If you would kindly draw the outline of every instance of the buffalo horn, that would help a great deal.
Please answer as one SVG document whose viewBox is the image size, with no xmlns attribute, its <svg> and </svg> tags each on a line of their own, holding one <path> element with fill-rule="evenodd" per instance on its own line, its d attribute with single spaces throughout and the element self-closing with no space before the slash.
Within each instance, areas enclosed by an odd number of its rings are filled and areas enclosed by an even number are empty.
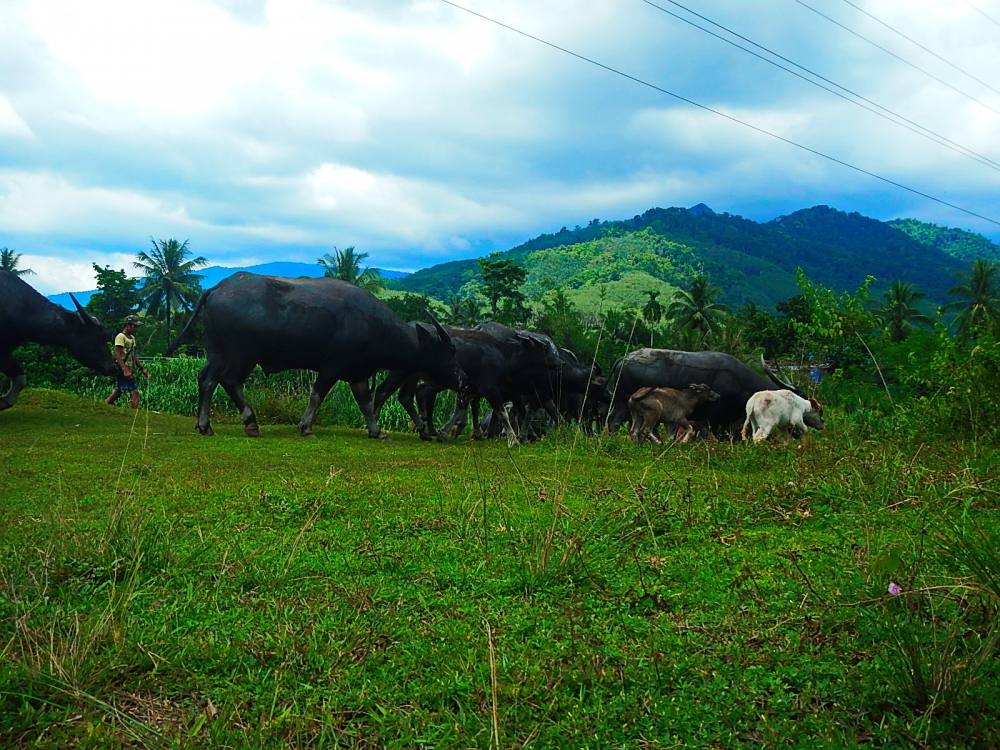
<svg viewBox="0 0 1000 750">
<path fill-rule="evenodd" d="M 84 324 L 90 324 L 91 322 L 90 318 L 83 307 L 72 293 L 69 294 L 77 310 L 79 316 L 81 320 Z"/>
<path fill-rule="evenodd" d="M 451 340 L 449 335 L 433 314 L 429 307 L 425 309 L 427 315 L 438 332 L 443 342 L 450 342 Z"/>
<path fill-rule="evenodd" d="M 764 359 L 763 352 L 760 356 L 762 366 L 769 377 L 777 384 L 797 394 L 801 395 L 800 389 L 790 382 L 782 378 L 775 369 L 769 366 Z"/>
</svg>

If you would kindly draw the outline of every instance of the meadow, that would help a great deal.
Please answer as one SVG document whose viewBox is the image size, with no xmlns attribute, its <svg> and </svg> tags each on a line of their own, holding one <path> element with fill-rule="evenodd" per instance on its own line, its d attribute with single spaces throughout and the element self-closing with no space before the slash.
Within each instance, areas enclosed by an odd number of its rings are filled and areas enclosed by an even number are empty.
<svg viewBox="0 0 1000 750">
<path fill-rule="evenodd" d="M 639 747 L 996 747 L 1000 742 L 1000 665 L 998 661 L 1000 454 L 994 441 L 906 436 L 864 409 L 827 411 L 828 429 L 795 443 L 634 446 L 622 436 L 586 438 L 566 427 L 536 443 L 510 448 L 501 442 L 422 443 L 399 423 L 385 442 L 321 415 L 315 439 L 300 439 L 292 422 L 304 403 L 289 390 L 286 419 L 275 405 L 261 440 L 248 439 L 234 420 L 216 419 L 216 438 L 195 436 L 192 416 L 105 407 L 98 397 L 32 388 L 0 421 L 0 747 Z"/>
</svg>

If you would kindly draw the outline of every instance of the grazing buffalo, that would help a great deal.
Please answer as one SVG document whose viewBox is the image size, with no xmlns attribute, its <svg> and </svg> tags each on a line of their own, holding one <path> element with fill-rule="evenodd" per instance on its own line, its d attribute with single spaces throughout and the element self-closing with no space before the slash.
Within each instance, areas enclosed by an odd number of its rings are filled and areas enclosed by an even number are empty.
<svg viewBox="0 0 1000 750">
<path fill-rule="evenodd" d="M 0 412 L 13 406 L 26 381 L 23 370 L 11 354 L 16 347 L 29 342 L 64 348 L 78 361 L 101 375 L 113 375 L 119 371 L 110 353 L 110 336 L 97 319 L 86 312 L 76 299 L 70 295 L 76 307 L 76 313 L 70 312 L 48 300 L 17 276 L 5 270 L 0 270 L 0 371 L 10 379 L 11 383 L 7 391 L 0 399 Z"/>
<path fill-rule="evenodd" d="M 656 431 L 660 424 L 666 424 L 669 433 L 681 442 L 687 442 L 695 433 L 695 428 L 688 418 L 699 405 L 713 403 L 719 400 L 720 395 L 703 383 L 696 383 L 682 389 L 642 387 L 629 397 L 629 408 L 632 422 L 631 437 L 637 444 L 646 438 L 660 444 Z"/>
<path fill-rule="evenodd" d="M 611 402 L 611 395 L 607 388 L 607 380 L 596 362 L 590 367 L 583 365 L 573 351 L 560 347 L 561 366 L 557 387 L 559 410 L 563 419 L 570 422 L 577 420 L 585 432 L 591 432 L 592 427 L 597 427 L 604 419 Z"/>
<path fill-rule="evenodd" d="M 795 391 L 794 386 L 780 380 L 776 374 L 766 367 L 767 376 L 756 373 L 735 357 L 721 352 L 691 352 L 644 348 L 630 353 L 617 363 L 610 381 L 613 397 L 612 407 L 608 422 L 608 431 L 614 433 L 629 416 L 628 407 L 629 396 L 642 387 L 667 387 L 680 389 L 695 383 L 704 383 L 719 394 L 720 398 L 715 402 L 701 405 L 695 412 L 694 419 L 708 422 L 714 430 L 736 430 L 743 419 L 747 400 L 756 392 L 769 389 L 775 385 Z"/>
<path fill-rule="evenodd" d="M 199 375 L 199 404 L 197 430 L 202 434 L 213 434 L 208 417 L 212 395 L 220 382 L 243 418 L 245 432 L 252 437 L 260 434 L 255 414 L 246 401 L 242 385 L 257 364 L 269 373 L 292 369 L 306 369 L 318 372 L 307 408 L 299 425 L 301 435 L 311 435 L 315 415 L 324 398 L 338 380 L 346 380 L 366 420 L 369 437 L 382 437 L 372 406 L 368 380 L 377 370 L 386 369 L 408 373 L 423 373 L 432 378 L 462 383 L 463 377 L 455 362 L 455 348 L 446 331 L 438 324 L 406 323 L 369 292 L 337 279 L 290 279 L 239 272 L 203 294 L 186 328 L 167 352 L 172 352 L 200 313 L 203 319 L 207 363 Z"/>
<path fill-rule="evenodd" d="M 753 442 L 757 443 L 768 439 L 775 428 L 785 428 L 805 434 L 809 426 L 822 431 L 825 427 L 822 417 L 822 409 L 816 400 L 804 398 L 788 390 L 768 390 L 755 393 L 746 403 L 746 418 L 742 430 L 742 439 L 748 440 L 752 431 Z"/>
</svg>

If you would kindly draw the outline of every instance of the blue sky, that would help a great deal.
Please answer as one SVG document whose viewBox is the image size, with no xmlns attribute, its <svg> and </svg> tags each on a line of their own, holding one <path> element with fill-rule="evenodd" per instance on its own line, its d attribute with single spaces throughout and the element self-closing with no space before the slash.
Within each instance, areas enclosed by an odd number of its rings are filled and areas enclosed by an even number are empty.
<svg viewBox="0 0 1000 750">
<path fill-rule="evenodd" d="M 484 22 L 436 0 L 174 0 L 169 3 L 135 0 L 5 0 L 0 6 L 0 244 L 22 252 L 36 286 L 45 293 L 92 287 L 91 262 L 124 267 L 155 237 L 177 237 L 215 264 L 239 265 L 276 260 L 311 261 L 334 246 L 356 246 L 382 267 L 411 269 L 507 247 L 560 226 L 628 217 L 654 206 L 705 204 L 762 221 L 820 202 L 884 219 L 907 216 L 982 232 L 1000 240 L 1000 228 L 836 166 Z M 916 136 L 704 35 L 638 0 L 466 0 L 469 7 L 656 84 L 868 169 L 988 216 L 1000 215 L 1000 174 Z M 829 24 L 791 0 L 690 0 L 689 7 L 999 162 L 1000 117 Z M 1000 30 L 962 0 L 863 0 L 862 6 L 1000 90 Z M 808 2 L 1000 110 L 1000 96 L 901 40 L 840 0 Z M 1000 19 L 1000 1 L 978 0 L 975 5 Z"/>
</svg>

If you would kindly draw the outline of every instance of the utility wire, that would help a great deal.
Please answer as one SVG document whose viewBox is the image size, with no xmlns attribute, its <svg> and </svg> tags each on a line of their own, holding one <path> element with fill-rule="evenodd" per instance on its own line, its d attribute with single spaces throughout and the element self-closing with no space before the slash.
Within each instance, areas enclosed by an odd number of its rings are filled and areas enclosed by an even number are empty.
<svg viewBox="0 0 1000 750">
<path fill-rule="evenodd" d="M 897 60 L 914 69 L 986 109 L 1000 115 L 999 110 L 954 85 L 883 46 L 845 25 L 802 0 L 793 1 L 838 27 L 873 46 Z"/>
<path fill-rule="evenodd" d="M 1000 90 L 965 70 L 931 49 L 879 18 L 875 16 L 850 0 L 842 0 L 848 5 L 854 8 L 859 12 L 926 52 L 947 65 L 997 94 L 1000 94 Z"/>
<path fill-rule="evenodd" d="M 831 88 L 789 68 L 742 45 L 716 33 L 650 0 L 640 0 L 648 5 L 745 52 L 804 81 L 916 134 L 999 172 L 1000 163 L 944 136 L 832 80 L 709 18 L 674 0 L 666 1 L 783 61 L 835 87 Z"/>
<path fill-rule="evenodd" d="M 1000 27 L 1000 21 L 994 18 L 983 10 L 967 0 L 966 0 L 966 4 L 970 6 L 974 10 L 981 15 L 994 24 Z"/>
<path fill-rule="evenodd" d="M 1000 226 L 1000 220 L 983 215 L 936 197 L 807 146 L 699 102 L 661 87 L 591 58 L 536 36 L 498 20 L 473 10 L 450 0 L 439 0 L 445 4 L 551 48 L 632 81 L 653 90 L 706 111 L 797 148 L 906 191 L 990 223 Z"/>
</svg>

